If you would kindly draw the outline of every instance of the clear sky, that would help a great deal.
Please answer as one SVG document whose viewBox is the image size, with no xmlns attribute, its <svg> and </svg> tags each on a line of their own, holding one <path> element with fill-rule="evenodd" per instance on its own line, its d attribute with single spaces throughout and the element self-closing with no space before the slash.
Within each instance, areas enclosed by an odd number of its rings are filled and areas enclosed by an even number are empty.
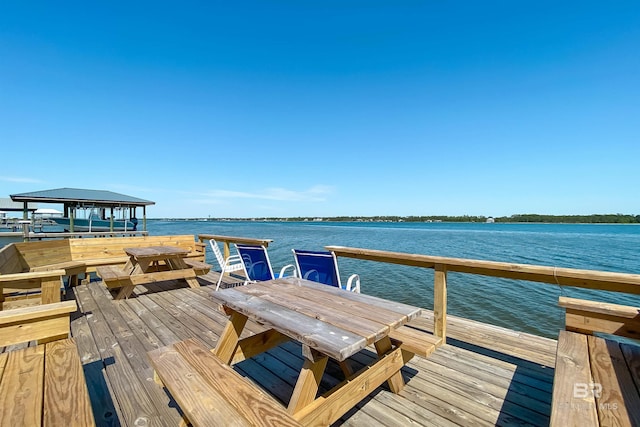
<svg viewBox="0 0 640 427">
<path fill-rule="evenodd" d="M 0 196 L 63 187 L 109 190 L 157 202 L 146 213 L 151 217 L 261 217 L 367 215 L 475 215 L 499 216 L 523 213 L 560 214 L 622 213 L 640 214 L 640 1 L 306 1 L 54 2 L 6 1 L 0 5 Z"/>
</svg>

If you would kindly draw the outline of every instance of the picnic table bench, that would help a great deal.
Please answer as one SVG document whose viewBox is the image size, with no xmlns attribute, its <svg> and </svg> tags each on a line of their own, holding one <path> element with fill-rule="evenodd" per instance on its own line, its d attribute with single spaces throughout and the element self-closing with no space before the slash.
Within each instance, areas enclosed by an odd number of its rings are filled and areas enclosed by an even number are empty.
<svg viewBox="0 0 640 427">
<path fill-rule="evenodd" d="M 640 425 L 640 396 L 637 389 L 640 384 L 640 345 L 630 342 L 626 342 L 607 336 L 595 336 L 594 333 L 619 335 L 624 337 L 635 338 L 640 337 L 640 308 L 562 297 L 558 303 L 566 309 L 566 330 L 559 332 L 554 379 L 550 426 L 562 427 L 571 426 L 582 427 L 604 425 L 635 426 Z"/>
<path fill-rule="evenodd" d="M 298 422 L 286 412 L 283 406 L 249 380 L 241 376 L 195 339 L 190 339 L 149 352 L 148 356 L 155 371 L 156 382 L 166 387 L 179 405 L 185 416 L 185 421 L 195 426 L 301 426 Z"/>
</svg>

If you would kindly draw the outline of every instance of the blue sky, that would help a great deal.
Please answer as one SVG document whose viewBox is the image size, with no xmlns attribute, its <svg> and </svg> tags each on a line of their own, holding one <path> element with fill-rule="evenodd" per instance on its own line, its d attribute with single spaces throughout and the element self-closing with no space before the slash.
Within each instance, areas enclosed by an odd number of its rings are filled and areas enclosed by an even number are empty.
<svg viewBox="0 0 640 427">
<path fill-rule="evenodd" d="M 495 2 L 410 1 L 116 2 L 4 2 L 0 3 L 0 196 L 64 187 L 110 190 L 157 202 L 147 210 L 150 217 L 263 217 L 362 215 L 468 215 L 640 213 L 638 178 L 640 151 L 640 1 L 581 2 L 511 1 Z"/>
</svg>

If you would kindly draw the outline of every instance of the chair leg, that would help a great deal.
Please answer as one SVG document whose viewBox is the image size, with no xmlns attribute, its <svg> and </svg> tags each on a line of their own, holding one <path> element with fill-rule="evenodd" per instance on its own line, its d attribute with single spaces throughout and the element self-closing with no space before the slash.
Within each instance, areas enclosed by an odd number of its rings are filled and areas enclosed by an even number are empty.
<svg viewBox="0 0 640 427">
<path fill-rule="evenodd" d="M 223 269 L 222 269 L 217 283 L 215 291 L 216 290 L 217 292 L 219 288 L 222 281 L 222 279 L 224 275 L 225 271 L 224 266 Z"/>
</svg>

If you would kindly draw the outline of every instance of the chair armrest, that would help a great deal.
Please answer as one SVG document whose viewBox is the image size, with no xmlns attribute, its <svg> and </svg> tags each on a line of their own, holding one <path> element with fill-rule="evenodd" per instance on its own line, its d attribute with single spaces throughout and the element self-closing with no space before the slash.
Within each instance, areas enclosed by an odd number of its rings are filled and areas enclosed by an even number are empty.
<svg viewBox="0 0 640 427">
<path fill-rule="evenodd" d="M 291 264 L 287 265 L 285 265 L 280 271 L 279 275 L 277 276 L 280 278 L 285 277 L 284 275 L 285 271 L 289 269 L 289 268 L 293 269 L 293 272 L 292 277 L 297 277 L 297 273 L 296 270 L 295 265 Z"/>
<path fill-rule="evenodd" d="M 45 271 L 17 273 L 0 275 L 0 285 L 7 284 L 7 283 L 11 284 L 11 287 L 16 287 L 14 282 L 30 281 L 54 278 L 59 278 L 65 275 L 65 270 L 61 269 Z"/>
<path fill-rule="evenodd" d="M 346 290 L 358 293 L 360 293 L 360 279 L 358 274 L 354 274 L 349 277 L 347 284 Z M 355 279 L 355 286 L 352 285 L 352 283 Z"/>
<path fill-rule="evenodd" d="M 240 255 L 236 254 L 235 255 L 231 255 L 226 259 L 227 265 L 233 262 L 236 263 L 242 263 L 242 259 L 241 259 Z"/>
</svg>

